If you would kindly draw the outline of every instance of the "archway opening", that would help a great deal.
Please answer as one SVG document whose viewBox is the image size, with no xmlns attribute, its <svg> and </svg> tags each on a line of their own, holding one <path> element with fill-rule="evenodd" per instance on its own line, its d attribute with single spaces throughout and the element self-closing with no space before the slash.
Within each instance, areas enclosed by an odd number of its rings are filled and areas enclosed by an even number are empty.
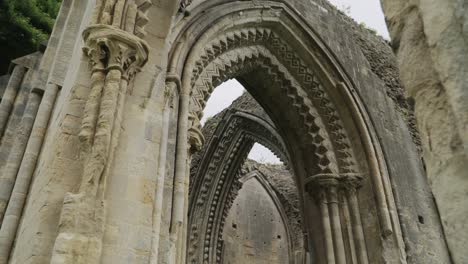
<svg viewBox="0 0 468 264">
<path fill-rule="evenodd" d="M 289 159 L 284 142 L 270 117 L 254 98 L 234 79 L 221 84 L 216 88 L 207 102 L 201 122 L 203 127 L 202 131 L 206 141 L 202 150 L 194 155 L 191 168 L 191 205 L 189 212 L 190 223 L 205 224 L 205 227 L 196 226 L 209 233 L 210 237 L 217 234 L 218 238 L 208 247 L 216 247 L 219 252 L 217 263 L 301 263 L 306 251 L 303 234 L 304 233 L 299 194 L 293 174 L 287 166 Z M 211 192 L 221 196 L 213 201 L 215 207 L 221 207 L 215 211 L 222 211 L 221 215 L 211 223 L 198 222 L 194 219 L 197 214 L 195 199 L 200 199 L 200 194 L 193 190 L 203 190 L 203 181 Z M 235 94 L 241 94 L 235 99 Z"/>
<path fill-rule="evenodd" d="M 240 111 L 224 111 L 219 123 L 214 122 L 212 126 L 205 125 L 204 129 L 211 128 L 212 132 L 205 137 L 205 148 L 192 159 L 193 184 L 190 208 L 188 263 L 220 263 L 222 258 L 222 233 L 228 211 L 235 196 L 231 190 L 237 184 L 239 171 L 254 143 L 260 143 L 279 155 L 293 172 L 301 205 L 305 243 L 315 263 L 344 263 L 346 259 L 355 258 L 367 264 L 366 240 L 374 250 L 373 255 L 381 253 L 379 231 L 386 236 L 393 233 L 388 201 L 392 201 L 391 193 L 381 176 L 385 167 L 376 157 L 379 153 L 370 137 L 365 112 L 357 95 L 353 94 L 354 85 L 343 72 L 340 65 L 318 38 L 294 18 L 295 14 L 282 5 L 277 8 L 285 11 L 274 14 L 238 3 L 243 8 L 241 12 L 223 13 L 218 20 L 196 25 L 198 37 L 194 43 L 177 50 L 172 69 L 181 70 L 181 102 L 186 102 L 182 112 L 189 116 L 188 130 L 191 149 L 198 149 L 202 142 L 198 128 L 207 101 L 215 88 L 227 80 L 236 78 L 262 106 L 264 114 L 260 119 Z M 376 232 L 363 232 L 360 216 L 361 209 L 372 213 L 373 217 L 365 218 L 365 225 L 383 228 Z M 249 133 L 249 127 L 259 124 L 265 128 L 256 133 Z M 357 199 L 357 188 L 366 199 Z M 239 15 L 245 19 L 233 24 L 232 19 L 239 19 Z M 372 181 L 363 180 L 365 175 L 371 175 Z M 261 23 L 251 17 L 262 17 Z M 375 194 L 376 202 L 368 198 Z M 181 127 L 186 126 L 182 118 Z"/>
</svg>

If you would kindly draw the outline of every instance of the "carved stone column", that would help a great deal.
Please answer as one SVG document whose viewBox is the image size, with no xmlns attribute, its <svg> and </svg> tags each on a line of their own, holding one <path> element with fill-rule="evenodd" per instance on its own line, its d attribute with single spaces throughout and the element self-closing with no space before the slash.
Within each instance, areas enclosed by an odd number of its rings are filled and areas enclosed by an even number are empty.
<svg viewBox="0 0 468 264">
<path fill-rule="evenodd" d="M 84 163 L 82 178 L 78 193 L 67 193 L 64 200 L 59 227 L 59 233 L 56 239 L 52 255 L 51 263 L 98 263 L 100 259 L 105 219 L 105 203 L 104 196 L 106 188 L 106 181 L 110 171 L 115 149 L 119 138 L 123 107 L 129 82 L 147 61 L 149 49 L 146 43 L 141 39 L 145 34 L 143 28 L 148 21 L 145 13 L 152 3 L 148 0 L 102 0 L 97 2 L 92 19 L 92 24 L 83 33 L 85 44 L 84 51 L 90 62 L 91 74 L 91 86 L 89 96 L 85 106 L 83 119 L 79 136 L 81 143 L 81 157 Z"/>
<path fill-rule="evenodd" d="M 188 126 L 186 142 L 189 143 L 180 146 L 188 146 L 184 151 L 186 155 L 180 156 L 180 151 L 177 158 L 185 163 L 184 166 L 176 167 L 176 178 L 174 182 L 173 205 L 171 224 L 171 251 L 170 253 L 171 263 L 176 263 L 180 264 L 185 263 L 186 245 L 187 241 L 186 234 L 187 236 L 188 208 L 189 182 L 191 154 L 202 149 L 204 142 L 204 137 L 201 131 L 201 126 L 198 118 L 195 114 L 190 113 L 186 121 Z M 182 157 L 186 160 L 182 161 Z"/>
<path fill-rule="evenodd" d="M 0 108 L 0 138 L 2 138 L 10 113 L 13 107 L 14 101 L 19 90 L 24 76 L 27 72 L 27 68 L 18 64 L 14 68 L 9 79 L 9 81 L 4 93 L 1 99 Z"/>
<path fill-rule="evenodd" d="M 368 263 L 362 226 L 360 216 L 356 190 L 359 188 L 362 177 L 356 174 L 319 174 L 308 178 L 306 185 L 307 190 L 315 199 L 320 210 L 326 254 L 326 259 L 328 264 L 335 263 L 341 264 L 352 263 Z M 346 242 L 343 236 L 343 230 L 348 231 L 349 238 Z M 348 224 L 351 224 L 352 228 L 348 228 Z M 348 254 L 345 252 L 348 248 Z"/>
<path fill-rule="evenodd" d="M 335 263 L 346 264 L 343 240 L 341 232 L 341 226 L 339 214 L 338 201 L 339 175 L 333 174 L 319 174 L 313 176 L 308 179 L 307 189 L 314 197 L 320 209 L 326 252 L 327 263 Z"/>
<path fill-rule="evenodd" d="M 345 215 L 349 215 L 351 226 L 350 242 L 351 246 L 350 247 L 353 252 L 351 253 L 357 258 L 356 263 L 363 264 L 368 263 L 367 249 L 366 248 L 363 229 L 361 221 L 360 214 L 359 206 L 357 196 L 357 191 L 362 185 L 363 177 L 357 174 L 346 174 L 341 177 L 341 188 L 343 191 L 343 204 L 345 205 L 343 209 Z"/>
</svg>

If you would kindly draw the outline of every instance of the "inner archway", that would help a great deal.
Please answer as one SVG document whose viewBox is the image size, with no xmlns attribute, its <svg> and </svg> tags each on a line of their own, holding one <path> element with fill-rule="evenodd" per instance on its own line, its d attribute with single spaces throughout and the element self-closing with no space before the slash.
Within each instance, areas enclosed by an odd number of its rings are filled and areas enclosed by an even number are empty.
<svg viewBox="0 0 468 264">
<path fill-rule="evenodd" d="M 200 246 L 194 236 L 209 237 L 218 234 L 216 239 L 205 240 L 203 248 L 207 251 L 217 251 L 216 262 L 227 263 L 261 263 L 302 263 L 307 251 L 304 247 L 304 232 L 297 187 L 289 170 L 280 160 L 287 164 L 288 159 L 283 142 L 273 124 L 264 111 L 248 93 L 244 93 L 228 108 L 208 119 L 202 130 L 206 143 L 201 151 L 194 155 L 191 168 L 191 182 L 189 220 L 190 225 L 189 262 L 196 262 L 195 249 Z M 259 145 L 257 155 L 259 162 L 252 160 L 243 161 L 254 151 L 253 144 Z M 212 211 L 214 216 L 211 221 L 207 211 Z M 275 157 L 279 162 L 271 158 L 261 164 L 269 156 Z"/>
<path fill-rule="evenodd" d="M 250 170 L 244 170 L 239 178 L 242 186 L 233 202 L 226 219 L 226 223 L 223 232 L 223 240 L 222 263 L 269 263 L 303 263 L 297 258 L 303 258 L 304 249 L 296 234 L 292 234 L 295 218 L 287 214 L 287 210 L 291 210 L 290 206 L 297 207 L 298 200 L 291 199 L 285 189 L 289 189 L 290 193 L 298 194 L 291 176 L 288 171 L 278 166 L 264 165 L 251 161 L 247 161 Z M 286 187 L 285 181 L 291 184 Z M 293 245 L 297 241 L 301 245 Z M 282 185 L 278 185 L 278 181 L 282 182 Z"/>
</svg>

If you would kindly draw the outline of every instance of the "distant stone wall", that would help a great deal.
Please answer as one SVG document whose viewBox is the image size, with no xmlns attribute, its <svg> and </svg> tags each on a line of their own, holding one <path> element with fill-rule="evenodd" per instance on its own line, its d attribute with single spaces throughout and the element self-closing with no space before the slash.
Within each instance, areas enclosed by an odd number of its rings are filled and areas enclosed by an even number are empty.
<svg viewBox="0 0 468 264">
<path fill-rule="evenodd" d="M 264 173 L 256 172 L 262 176 L 253 176 L 244 180 L 238 194 L 234 201 L 226 219 L 226 224 L 223 233 L 223 263 L 242 264 L 246 263 L 271 264 L 293 263 L 289 261 L 295 257 L 291 255 L 290 247 L 292 242 L 287 231 L 288 224 L 287 219 L 283 219 L 281 213 L 285 208 L 274 200 L 275 193 L 270 193 L 258 177 L 263 177 Z"/>
</svg>

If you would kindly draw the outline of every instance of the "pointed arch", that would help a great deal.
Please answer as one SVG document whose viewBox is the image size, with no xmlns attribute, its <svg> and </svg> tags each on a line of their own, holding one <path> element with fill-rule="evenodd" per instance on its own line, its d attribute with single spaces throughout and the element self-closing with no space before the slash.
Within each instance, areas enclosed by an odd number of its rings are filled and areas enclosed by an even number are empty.
<svg viewBox="0 0 468 264">
<path fill-rule="evenodd" d="M 398 255 L 402 254 L 403 243 L 401 238 L 399 222 L 384 160 L 374 131 L 361 101 L 355 91 L 354 84 L 341 67 L 339 62 L 315 33 L 287 4 L 270 1 L 258 5 L 245 2 L 229 2 L 205 1 L 193 7 L 191 16 L 178 22 L 174 31 L 174 49 L 170 51 L 169 75 L 180 76 L 181 113 L 179 131 L 181 144 L 186 137 L 198 139 L 189 141 L 198 145 L 203 143 L 202 137 L 193 135 L 201 134 L 199 123 L 204 106 L 214 88 L 222 82 L 230 78 L 237 78 L 262 106 L 273 121 L 278 132 L 284 141 L 299 188 L 309 230 L 313 230 L 316 252 L 326 252 L 326 256 L 317 254 L 317 262 L 330 261 L 336 257 L 338 262 L 352 255 L 350 246 L 343 242 L 323 244 L 324 237 L 332 241 L 342 241 L 341 232 L 327 233 L 325 210 L 333 213 L 332 229 L 344 224 L 336 208 L 319 207 L 324 198 L 317 189 L 308 187 L 327 177 L 342 191 L 342 181 L 356 189 L 355 179 L 364 179 L 363 188 L 376 201 L 358 204 L 353 212 L 360 218 L 359 208 L 376 212 L 376 217 L 366 221 L 379 224 L 379 233 L 385 238 L 392 237 L 390 244 L 381 247 Z M 359 241 L 361 249 L 360 258 L 366 260 L 365 243 L 383 243 L 379 235 L 367 233 Z M 321 226 L 310 219 L 318 216 L 322 217 Z M 313 195 L 320 202 L 315 205 L 309 201 Z M 210 262 L 216 262 L 216 257 L 211 257 Z M 180 164 L 186 158 L 182 153 Z"/>
</svg>

